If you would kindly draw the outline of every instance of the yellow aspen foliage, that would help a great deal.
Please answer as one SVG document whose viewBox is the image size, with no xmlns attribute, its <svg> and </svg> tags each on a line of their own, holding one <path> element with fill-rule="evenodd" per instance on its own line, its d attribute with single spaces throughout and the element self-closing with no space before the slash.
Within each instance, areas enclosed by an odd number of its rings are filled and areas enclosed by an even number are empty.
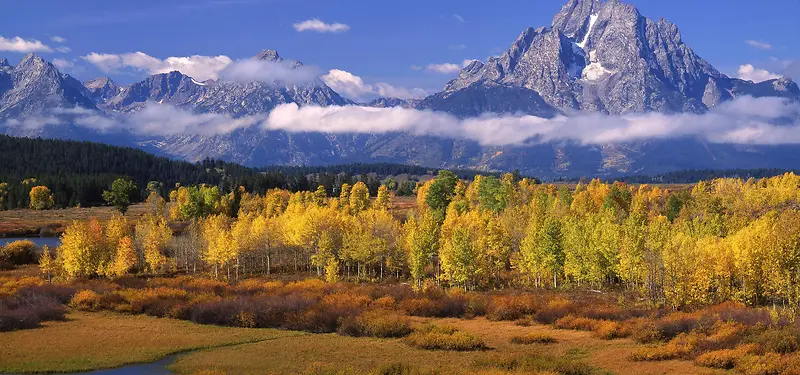
<svg viewBox="0 0 800 375">
<path fill-rule="evenodd" d="M 352 188 L 350 193 L 349 202 L 350 209 L 354 215 L 365 210 L 369 207 L 370 202 L 369 197 L 369 190 L 364 182 L 357 182 Z"/>
<path fill-rule="evenodd" d="M 36 210 L 43 210 L 52 209 L 54 205 L 54 200 L 51 192 L 49 188 L 45 186 L 35 186 L 30 190 L 29 194 L 30 208 Z"/>
<path fill-rule="evenodd" d="M 374 204 L 373 208 L 380 210 L 386 210 L 389 208 L 391 200 L 391 194 L 388 189 L 385 185 L 381 185 L 378 190 L 377 197 Z"/>
<path fill-rule="evenodd" d="M 116 252 L 113 263 L 110 268 L 110 276 L 120 277 L 126 275 L 131 272 L 138 262 L 138 257 L 132 237 L 125 236 L 119 240 L 116 247 Z"/>
<path fill-rule="evenodd" d="M 102 245 L 92 233 L 88 223 L 76 221 L 67 227 L 62 236 L 58 254 L 58 260 L 61 265 L 65 276 L 71 279 L 81 277 L 89 277 L 95 274 L 97 270 L 97 260 L 98 247 Z"/>
<path fill-rule="evenodd" d="M 55 256 L 48 245 L 43 246 L 43 251 L 39 258 L 39 267 L 40 271 L 46 278 L 48 282 L 52 282 L 52 279 L 56 276 L 60 274 L 60 268 Z"/>
<path fill-rule="evenodd" d="M 165 272 L 168 260 L 165 254 L 168 243 L 172 236 L 172 232 L 164 219 L 155 217 L 150 215 L 145 215 L 136 224 L 135 231 L 137 247 L 141 250 L 145 264 L 146 270 L 151 273 L 157 274 Z"/>
</svg>

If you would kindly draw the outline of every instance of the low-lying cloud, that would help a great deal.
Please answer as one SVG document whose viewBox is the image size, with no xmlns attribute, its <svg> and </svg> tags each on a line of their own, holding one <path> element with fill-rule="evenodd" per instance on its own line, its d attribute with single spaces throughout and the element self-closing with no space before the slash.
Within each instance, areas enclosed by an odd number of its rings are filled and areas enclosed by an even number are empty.
<svg viewBox="0 0 800 375">
<path fill-rule="evenodd" d="M 306 84 L 315 82 L 321 73 L 317 68 L 301 65 L 295 62 L 283 61 L 271 61 L 251 59 L 246 59 L 234 62 L 228 65 L 223 69 L 219 71 L 219 78 L 224 81 L 230 81 L 243 83 L 247 83 L 255 81 L 271 83 L 275 82 L 279 82 L 295 84 Z"/>
<path fill-rule="evenodd" d="M 405 108 L 377 108 L 358 106 L 299 106 L 293 103 L 280 105 L 270 113 L 236 118 L 223 114 L 198 114 L 166 104 L 149 103 L 141 110 L 121 118 L 110 118 L 95 111 L 79 108 L 55 110 L 42 116 L 5 122 L 8 126 L 34 127 L 73 124 L 105 132 L 124 131 L 143 136 L 167 136 L 177 134 L 227 134 L 239 129 L 255 127 L 264 130 L 277 130 L 295 133 L 313 132 L 332 133 L 405 133 L 475 141 L 484 146 L 524 145 L 560 141 L 570 141 L 585 145 L 601 145 L 611 143 L 686 137 L 700 138 L 712 143 L 725 143 L 759 145 L 800 144 L 800 104 L 786 99 L 742 97 L 722 104 L 703 114 L 676 114 L 646 113 L 610 116 L 597 113 L 587 113 L 549 118 L 526 115 L 508 115 L 486 114 L 479 117 L 460 119 L 447 113 Z"/>
</svg>

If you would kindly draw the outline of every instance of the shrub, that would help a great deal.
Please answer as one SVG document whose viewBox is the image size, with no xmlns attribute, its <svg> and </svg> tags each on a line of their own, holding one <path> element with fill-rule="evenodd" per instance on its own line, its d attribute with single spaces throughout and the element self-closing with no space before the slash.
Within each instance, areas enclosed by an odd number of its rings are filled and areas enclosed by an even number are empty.
<svg viewBox="0 0 800 375">
<path fill-rule="evenodd" d="M 664 345 L 653 347 L 640 349 L 633 354 L 631 359 L 635 361 L 657 361 L 684 358 L 690 357 L 697 349 L 701 342 L 702 338 L 697 334 L 688 334 L 682 333 Z"/>
<path fill-rule="evenodd" d="M 122 294 L 129 301 L 131 312 L 138 313 L 142 313 L 153 316 L 162 317 L 181 317 L 180 309 L 185 305 L 189 298 L 189 294 L 185 290 L 165 287 L 158 287 L 139 290 L 126 290 Z"/>
<path fill-rule="evenodd" d="M 0 300 L 0 332 L 21 329 L 25 329 L 38 327 L 42 321 L 64 320 L 66 309 L 62 305 L 52 298 L 42 295 L 30 294 L 32 295 L 16 296 Z"/>
<path fill-rule="evenodd" d="M 563 357 L 556 357 L 537 355 L 526 355 L 518 357 L 514 357 L 498 356 L 481 359 L 475 362 L 475 366 L 500 370 L 503 374 L 514 373 L 533 373 L 539 375 L 561 374 L 570 375 L 592 375 L 598 373 L 598 371 L 585 363 Z"/>
<path fill-rule="evenodd" d="M 558 342 L 554 337 L 545 334 L 537 333 L 531 333 L 521 336 L 515 336 L 510 339 L 510 342 L 514 344 L 526 345 L 533 344 L 550 344 Z"/>
<path fill-rule="evenodd" d="M 462 316 L 465 312 L 465 298 L 461 297 L 437 296 L 438 297 L 417 298 L 407 299 L 400 303 L 400 309 L 404 311 L 409 315 L 413 316 L 428 317 L 457 317 Z"/>
<path fill-rule="evenodd" d="M 79 310 L 88 311 L 96 311 L 100 308 L 101 296 L 95 292 L 90 290 L 82 290 L 74 295 L 69 304 L 70 306 Z"/>
<path fill-rule="evenodd" d="M 746 355 L 737 361 L 736 368 L 738 371 L 747 375 L 780 375 L 784 369 L 781 356 L 775 353 L 768 353 L 764 355 Z"/>
<path fill-rule="evenodd" d="M 426 350 L 472 351 L 486 349 L 485 342 L 479 337 L 466 332 L 460 331 L 451 327 L 440 327 L 432 325 L 427 325 L 416 330 L 405 339 L 407 344 L 413 347 Z"/>
<path fill-rule="evenodd" d="M 752 344 L 748 344 L 737 347 L 733 349 L 724 349 L 712 351 L 699 355 L 695 360 L 695 364 L 699 366 L 724 369 L 733 369 L 739 359 L 758 350 L 759 349 L 758 345 Z"/>
<path fill-rule="evenodd" d="M 488 319 L 497 321 L 504 320 L 516 320 L 535 312 L 535 302 L 532 296 L 524 295 L 509 295 L 507 296 L 496 296 L 491 299 L 486 308 L 486 314 Z"/>
<path fill-rule="evenodd" d="M 547 304 L 534 314 L 534 320 L 543 324 L 551 324 L 563 317 L 573 313 L 577 309 L 574 303 L 564 298 L 556 297 L 547 302 Z"/>
<path fill-rule="evenodd" d="M 45 283 L 40 285 L 27 285 L 18 289 L 16 295 L 22 298 L 24 298 L 35 295 L 49 297 L 60 303 L 65 304 L 69 302 L 77 291 L 74 287 L 60 284 Z"/>
<path fill-rule="evenodd" d="M 33 264 L 37 263 L 37 256 L 35 251 L 36 247 L 33 242 L 26 240 L 21 240 L 12 242 L 3 247 L 0 247 L 0 262 L 5 262 L 14 265 L 18 265 Z"/>
<path fill-rule="evenodd" d="M 408 336 L 412 331 L 408 319 L 394 312 L 382 310 L 373 310 L 365 312 L 358 317 L 347 319 L 338 330 L 340 334 L 359 337 L 360 336 L 367 336 L 385 338 L 394 338 Z"/>
<path fill-rule="evenodd" d="M 769 329 L 761 333 L 748 341 L 760 345 L 765 351 L 774 353 L 783 354 L 791 353 L 800 350 L 800 341 L 798 338 L 798 332 L 791 328 L 784 328 L 782 329 Z"/>
</svg>

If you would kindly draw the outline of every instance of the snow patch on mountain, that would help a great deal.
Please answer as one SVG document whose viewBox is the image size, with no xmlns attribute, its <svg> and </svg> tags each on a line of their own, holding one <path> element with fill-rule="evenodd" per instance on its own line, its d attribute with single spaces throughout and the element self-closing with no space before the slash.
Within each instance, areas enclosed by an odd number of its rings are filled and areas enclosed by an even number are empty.
<svg viewBox="0 0 800 375">
<path fill-rule="evenodd" d="M 590 15 L 589 22 L 589 26 L 587 31 L 583 39 L 580 43 L 576 43 L 576 45 L 582 49 L 583 49 L 588 41 L 589 37 L 596 22 L 599 16 L 595 12 L 595 14 Z"/>
</svg>

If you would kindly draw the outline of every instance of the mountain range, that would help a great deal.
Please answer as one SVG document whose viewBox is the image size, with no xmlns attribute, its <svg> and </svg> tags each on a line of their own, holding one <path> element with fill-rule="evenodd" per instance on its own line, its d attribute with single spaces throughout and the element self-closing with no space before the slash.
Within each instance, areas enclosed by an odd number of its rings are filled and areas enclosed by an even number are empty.
<svg viewBox="0 0 800 375">
<path fill-rule="evenodd" d="M 307 133 L 267 130 L 254 126 L 238 128 L 230 132 L 210 134 L 191 132 L 166 135 L 144 135 L 134 129 L 103 131 L 57 119 L 79 112 L 113 120 L 131 116 L 156 103 L 170 105 L 197 114 L 223 114 L 235 119 L 267 114 L 281 104 L 294 103 L 303 106 L 341 106 L 400 107 L 445 112 L 460 118 L 478 117 L 486 113 L 531 115 L 547 118 L 581 112 L 595 112 L 614 116 L 647 112 L 704 114 L 721 104 L 742 96 L 800 99 L 800 88 L 788 77 L 756 83 L 726 76 L 686 46 L 677 27 L 666 19 L 652 20 L 641 15 L 635 6 L 618 0 L 570 0 L 547 27 L 525 29 L 503 55 L 468 64 L 442 91 L 421 99 L 379 98 L 368 103 L 356 103 L 340 95 L 319 79 L 304 83 L 212 80 L 200 82 L 178 71 L 158 74 L 124 87 L 105 77 L 81 83 L 38 56 L 28 54 L 15 66 L 0 58 L 0 132 L 17 136 L 81 139 L 138 147 L 157 154 L 193 161 L 211 157 L 253 166 L 280 164 L 305 165 L 357 162 L 393 162 L 438 167 L 520 171 L 545 178 L 586 175 L 655 174 L 681 169 L 794 168 L 800 161 L 800 149 L 795 146 L 761 146 L 711 143 L 699 138 L 689 137 L 587 146 L 570 141 L 508 146 L 483 146 L 474 141 L 404 133 Z M 293 69 L 304 66 L 300 62 L 284 60 L 275 50 L 263 50 L 253 60 L 290 64 Z"/>
</svg>

